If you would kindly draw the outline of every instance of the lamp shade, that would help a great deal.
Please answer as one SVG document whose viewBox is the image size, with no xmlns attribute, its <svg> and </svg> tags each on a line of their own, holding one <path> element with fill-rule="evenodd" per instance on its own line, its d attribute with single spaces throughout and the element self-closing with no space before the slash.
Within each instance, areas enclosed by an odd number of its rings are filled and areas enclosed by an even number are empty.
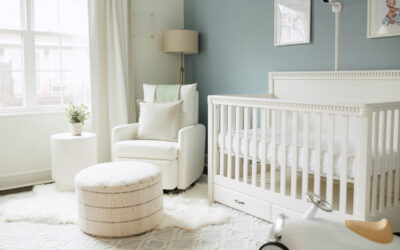
<svg viewBox="0 0 400 250">
<path fill-rule="evenodd" d="M 163 51 L 167 53 L 174 53 L 193 54 L 197 54 L 198 52 L 198 32 L 193 30 L 167 30 L 164 34 L 164 40 Z"/>
</svg>

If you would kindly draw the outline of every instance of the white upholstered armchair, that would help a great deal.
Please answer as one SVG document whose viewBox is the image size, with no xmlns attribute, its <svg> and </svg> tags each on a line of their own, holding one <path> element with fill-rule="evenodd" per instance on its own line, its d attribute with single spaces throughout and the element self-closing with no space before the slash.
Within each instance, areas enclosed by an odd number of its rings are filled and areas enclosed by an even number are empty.
<svg viewBox="0 0 400 250">
<path fill-rule="evenodd" d="M 139 127 L 139 123 L 128 124 L 115 127 L 112 132 L 112 152 L 114 161 L 125 161 L 130 160 L 148 162 L 160 167 L 162 174 L 163 189 L 171 190 L 176 188 L 181 189 L 186 189 L 200 177 L 203 171 L 204 165 L 205 137 L 205 129 L 204 125 L 198 123 L 198 94 L 196 90 L 193 108 L 191 114 L 194 118 L 193 125 L 186 126 L 180 129 L 178 133 L 178 137 L 177 141 L 143 140 L 137 139 Z"/>
</svg>

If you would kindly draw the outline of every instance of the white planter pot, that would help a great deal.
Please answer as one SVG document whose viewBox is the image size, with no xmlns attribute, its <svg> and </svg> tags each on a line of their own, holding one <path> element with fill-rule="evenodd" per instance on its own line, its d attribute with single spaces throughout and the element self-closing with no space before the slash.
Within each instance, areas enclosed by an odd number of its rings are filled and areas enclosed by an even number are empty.
<svg viewBox="0 0 400 250">
<path fill-rule="evenodd" d="M 76 136 L 80 136 L 82 134 L 83 124 L 81 123 L 70 123 L 70 131 L 71 135 Z"/>
</svg>

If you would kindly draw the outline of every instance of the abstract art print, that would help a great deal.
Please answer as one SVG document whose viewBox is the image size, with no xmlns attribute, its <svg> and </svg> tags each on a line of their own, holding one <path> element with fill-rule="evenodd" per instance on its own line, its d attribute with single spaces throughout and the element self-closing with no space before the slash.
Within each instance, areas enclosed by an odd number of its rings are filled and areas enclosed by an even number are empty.
<svg viewBox="0 0 400 250">
<path fill-rule="evenodd" d="M 400 35 L 400 0 L 368 0 L 368 30 L 367 32 L 368 38 L 375 38 L 382 37 L 395 36 Z"/>
<path fill-rule="evenodd" d="M 275 15 L 274 38 L 274 45 L 277 46 L 299 44 L 310 43 L 310 27 L 311 5 L 311 0 L 275 0 L 275 4 L 274 11 Z"/>
</svg>

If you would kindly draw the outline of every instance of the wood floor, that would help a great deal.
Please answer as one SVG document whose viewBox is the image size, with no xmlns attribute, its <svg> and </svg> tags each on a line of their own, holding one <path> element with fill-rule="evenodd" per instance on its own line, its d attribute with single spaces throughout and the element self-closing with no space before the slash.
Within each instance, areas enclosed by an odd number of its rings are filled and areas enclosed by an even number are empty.
<svg viewBox="0 0 400 250">
<path fill-rule="evenodd" d="M 33 187 L 34 186 L 28 186 L 26 187 L 17 188 L 13 189 L 0 191 L 0 195 L 5 195 L 18 193 L 27 191 L 31 191 Z"/>
</svg>

